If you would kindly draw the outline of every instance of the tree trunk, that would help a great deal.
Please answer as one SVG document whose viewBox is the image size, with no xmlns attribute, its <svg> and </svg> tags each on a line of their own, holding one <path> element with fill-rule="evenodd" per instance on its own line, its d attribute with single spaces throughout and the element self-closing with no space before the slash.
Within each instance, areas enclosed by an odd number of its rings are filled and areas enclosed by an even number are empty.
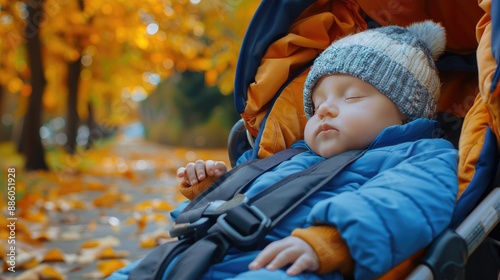
<svg viewBox="0 0 500 280">
<path fill-rule="evenodd" d="M 81 61 L 82 60 L 78 59 L 74 61 L 69 63 L 68 68 L 68 77 L 67 84 L 68 88 L 67 111 L 67 127 L 66 125 L 67 142 L 65 148 L 67 153 L 71 154 L 75 154 L 77 142 L 76 143 L 79 121 L 77 110 L 78 90 L 80 78 L 81 68 Z M 83 11 L 84 7 L 83 0 L 79 0 L 78 2 L 80 10 Z M 77 40 L 77 44 L 79 43 Z"/>
<path fill-rule="evenodd" d="M 39 169 L 49 170 L 45 160 L 44 150 L 40 136 L 39 130 L 41 126 L 42 104 L 43 93 L 46 85 L 46 81 L 44 75 L 42 61 L 42 47 L 39 35 L 40 26 L 43 16 L 43 0 L 32 0 L 28 2 L 28 14 L 25 31 L 26 44 L 28 52 L 29 65 L 31 72 L 31 81 L 32 91 L 29 100 L 28 108 L 24 123 L 25 134 L 23 139 L 25 146 L 25 154 L 26 158 L 25 167 L 27 171 Z"/>
<path fill-rule="evenodd" d="M 0 85 L 0 142 L 6 141 L 9 140 L 9 136 L 7 125 L 5 125 L 3 121 L 4 113 L 4 107 L 6 107 L 6 101 L 4 101 L 4 95 L 5 97 L 4 90 L 4 89 L 2 85 Z"/>
<path fill-rule="evenodd" d="M 94 132 L 98 130 L 98 128 L 94 116 L 94 112 L 92 103 L 89 100 L 88 107 L 88 118 L 87 123 L 89 131 L 89 135 L 87 144 L 86 145 L 86 149 L 89 150 L 93 147 L 94 143 L 93 131 Z"/>
<path fill-rule="evenodd" d="M 4 100 L 3 102 L 4 94 L 4 89 L 2 85 L 0 85 L 0 116 L 1 118 L 3 115 L 3 111 L 4 109 L 2 105 L 1 104 L 5 104 Z"/>
<path fill-rule="evenodd" d="M 20 125 L 16 131 L 15 136 L 14 134 L 13 138 L 17 144 L 17 152 L 20 154 L 26 155 L 26 130 L 28 129 L 28 125 L 23 125 L 26 121 L 27 117 L 27 112 L 25 116 L 21 118 Z"/>
<path fill-rule="evenodd" d="M 66 128 L 67 138 L 67 142 L 65 148 L 68 154 L 73 154 L 76 152 L 76 143 L 77 133 L 79 122 L 77 111 L 78 88 L 81 69 L 81 62 L 79 59 L 68 64 L 68 89 L 67 112 Z"/>
</svg>

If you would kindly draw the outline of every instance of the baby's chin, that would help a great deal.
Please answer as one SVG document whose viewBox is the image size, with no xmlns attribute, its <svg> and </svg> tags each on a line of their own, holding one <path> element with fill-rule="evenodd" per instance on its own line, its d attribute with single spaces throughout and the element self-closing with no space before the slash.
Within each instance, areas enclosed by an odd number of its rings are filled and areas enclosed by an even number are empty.
<svg viewBox="0 0 500 280">
<path fill-rule="evenodd" d="M 316 154 L 317 155 L 326 158 L 328 158 L 336 155 L 340 153 L 337 152 L 330 146 L 325 143 L 318 143 L 316 142 L 312 143 L 308 140 L 310 139 L 305 139 L 306 143 L 310 150 Z"/>
<path fill-rule="evenodd" d="M 322 157 L 326 158 L 330 158 L 345 152 L 344 150 L 329 149 L 321 148 L 317 149 L 319 148 L 314 149 L 312 147 L 311 150 L 316 154 Z"/>
</svg>

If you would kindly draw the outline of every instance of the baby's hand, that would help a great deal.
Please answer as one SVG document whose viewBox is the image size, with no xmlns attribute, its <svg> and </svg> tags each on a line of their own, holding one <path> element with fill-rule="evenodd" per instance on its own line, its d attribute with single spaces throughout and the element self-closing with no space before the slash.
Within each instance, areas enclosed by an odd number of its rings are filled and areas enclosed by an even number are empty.
<svg viewBox="0 0 500 280">
<path fill-rule="evenodd" d="M 270 244 L 260 252 L 253 262 L 249 264 L 249 269 L 254 270 L 260 269 L 264 267 L 269 270 L 275 270 L 283 267 L 289 264 L 293 264 L 286 271 L 288 275 L 295 276 L 307 270 L 311 271 L 315 271 L 319 269 L 319 259 L 315 252 L 310 245 L 300 238 L 293 236 L 288 237 Z"/>
<path fill-rule="evenodd" d="M 227 170 L 227 165 L 222 161 L 217 161 L 209 160 L 205 161 L 201 160 L 197 160 L 195 163 L 191 162 L 186 165 L 186 167 L 182 167 L 177 170 L 177 177 L 183 179 L 188 185 L 192 185 L 196 184 L 210 176 L 217 178 L 221 177 Z"/>
</svg>

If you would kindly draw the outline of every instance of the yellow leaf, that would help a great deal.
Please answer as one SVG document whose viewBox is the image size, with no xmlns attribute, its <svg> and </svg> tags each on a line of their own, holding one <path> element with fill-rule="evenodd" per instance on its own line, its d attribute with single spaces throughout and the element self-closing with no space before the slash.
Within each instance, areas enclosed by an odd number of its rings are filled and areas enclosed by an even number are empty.
<svg viewBox="0 0 500 280">
<path fill-rule="evenodd" d="M 61 280 L 66 278 L 59 272 L 54 268 L 50 266 L 45 266 L 40 272 L 40 278 L 43 279 L 57 280 L 61 279 Z"/>
<path fill-rule="evenodd" d="M 155 237 L 154 237 L 148 236 L 150 237 L 143 238 L 140 240 L 140 244 L 141 248 L 153 248 L 157 246 L 158 245 Z"/>
<path fill-rule="evenodd" d="M 86 205 L 83 201 L 74 199 L 70 201 L 70 204 L 72 208 L 77 209 L 85 209 L 87 208 Z"/>
<path fill-rule="evenodd" d="M 114 258 L 115 254 L 115 253 L 114 249 L 108 246 L 109 247 L 105 247 L 100 253 L 98 257 L 98 258 L 102 259 L 109 258 Z"/>
<path fill-rule="evenodd" d="M 146 215 L 141 215 L 136 219 L 137 223 L 137 229 L 139 233 L 143 231 L 147 225 L 148 220 L 148 216 Z"/>
<path fill-rule="evenodd" d="M 43 212 L 32 210 L 25 210 L 27 211 L 23 211 L 20 216 L 31 222 L 43 223 L 47 222 L 47 216 Z"/>
<path fill-rule="evenodd" d="M 89 240 L 85 242 L 79 247 L 83 249 L 89 248 L 93 248 L 99 246 L 100 242 L 96 240 Z"/>
<path fill-rule="evenodd" d="M 91 232 L 95 231 L 96 227 L 97 229 L 97 224 L 96 220 L 93 220 L 89 221 L 88 227 L 88 231 Z"/>
<path fill-rule="evenodd" d="M 135 37 L 134 41 L 137 46 L 138 47 L 143 50 L 147 49 L 148 45 L 149 47 L 149 42 L 147 38 L 144 35 L 140 33 L 139 35 Z"/>
<path fill-rule="evenodd" d="M 31 206 L 35 205 L 38 203 L 43 201 L 43 199 L 40 195 L 36 194 L 26 194 L 17 204 L 17 206 L 20 208 L 26 209 L 30 207 Z"/>
<path fill-rule="evenodd" d="M 128 257 L 129 253 L 126 251 L 116 251 L 111 247 L 107 246 L 101 251 L 98 257 L 100 259 L 122 258 L 124 258 Z"/>
<path fill-rule="evenodd" d="M 234 84 L 233 82 L 234 78 L 234 74 L 230 73 L 225 73 L 221 78 L 219 85 L 219 88 L 223 94 L 230 94 L 233 90 Z"/>
<path fill-rule="evenodd" d="M 54 240 L 56 236 L 55 235 L 54 231 L 46 230 L 43 231 L 39 233 L 33 233 L 31 234 L 31 238 L 36 241 L 45 242 L 49 241 Z"/>
<path fill-rule="evenodd" d="M 110 275 L 117 270 L 127 265 L 127 262 L 126 262 L 122 260 L 109 260 L 107 261 L 102 261 L 98 263 L 97 262 L 98 271 L 100 272 L 106 277 Z"/>
<path fill-rule="evenodd" d="M 8 83 L 7 88 L 10 92 L 18 92 L 22 89 L 23 83 L 23 81 L 21 79 L 17 78 L 15 78 Z"/>
<path fill-rule="evenodd" d="M 144 201 L 137 204 L 136 203 L 135 209 L 136 211 L 145 212 L 152 210 L 155 211 L 171 211 L 175 208 L 174 207 L 173 205 L 165 201 L 157 199 L 153 199 L 155 200 Z"/>
<path fill-rule="evenodd" d="M 205 82 L 207 86 L 215 86 L 217 81 L 218 75 L 217 71 L 215 69 L 211 69 L 205 72 Z"/>
<path fill-rule="evenodd" d="M 213 66 L 213 65 L 210 58 L 198 58 L 200 59 L 196 59 L 192 62 L 192 66 L 194 70 L 201 71 L 206 71 L 212 68 Z"/>
<path fill-rule="evenodd" d="M 19 266 L 22 267 L 24 269 L 30 269 L 36 267 L 40 262 L 37 258 L 33 257 L 21 265 Z"/>
<path fill-rule="evenodd" d="M 95 198 L 93 201 L 93 205 L 97 207 L 113 207 L 117 201 L 119 196 L 119 194 L 111 192 L 107 192 L 109 193 L 105 193 L 99 197 Z"/>
<path fill-rule="evenodd" d="M 84 190 L 84 185 L 81 180 L 75 180 L 66 180 L 61 182 L 57 193 L 58 195 L 62 195 L 72 193 L 78 193 Z M 68 158 L 65 160 L 69 160 L 69 156 Z"/>
<path fill-rule="evenodd" d="M 52 248 L 46 253 L 43 259 L 44 262 L 61 262 L 65 261 L 64 254 L 60 249 L 56 248 Z"/>
<path fill-rule="evenodd" d="M 170 221 L 167 217 L 166 215 L 158 213 L 155 213 L 151 214 L 151 220 L 155 221 L 156 222 L 166 222 Z"/>
<path fill-rule="evenodd" d="M 100 191 L 105 190 L 109 188 L 109 186 L 105 184 L 100 182 L 92 181 L 87 183 L 87 189 L 93 191 Z"/>
</svg>

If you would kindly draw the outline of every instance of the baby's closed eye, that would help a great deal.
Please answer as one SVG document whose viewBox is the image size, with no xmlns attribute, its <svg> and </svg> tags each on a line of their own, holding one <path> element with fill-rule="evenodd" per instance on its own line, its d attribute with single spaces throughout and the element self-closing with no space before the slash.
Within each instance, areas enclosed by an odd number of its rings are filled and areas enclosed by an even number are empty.
<svg viewBox="0 0 500 280">
<path fill-rule="evenodd" d="M 364 97 L 364 95 L 360 94 L 349 94 L 344 96 L 344 100 L 349 101 L 354 101 L 358 99 L 360 99 Z"/>
</svg>

